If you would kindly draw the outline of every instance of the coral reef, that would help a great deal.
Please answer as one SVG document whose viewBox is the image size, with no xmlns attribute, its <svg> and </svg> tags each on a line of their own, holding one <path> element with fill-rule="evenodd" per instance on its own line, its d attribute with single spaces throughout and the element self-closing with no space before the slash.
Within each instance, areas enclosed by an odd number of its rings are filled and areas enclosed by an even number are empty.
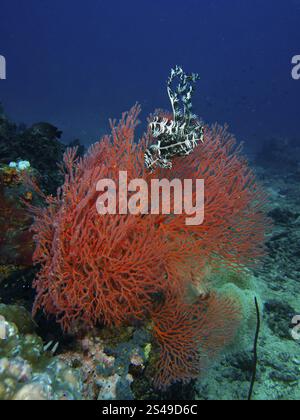
<svg viewBox="0 0 300 420">
<path fill-rule="evenodd" d="M 55 193 L 57 188 L 61 182 L 61 178 L 57 170 L 57 164 L 61 161 L 65 147 L 60 141 L 61 132 L 55 127 L 47 123 L 38 123 L 29 128 L 21 125 L 19 126 L 9 121 L 2 111 L 0 114 L 0 164 L 7 165 L 11 162 L 16 162 L 21 159 L 29 161 L 39 174 L 39 184 L 49 193 Z"/>
<path fill-rule="evenodd" d="M 264 267 L 256 267 L 248 272 L 216 267 L 210 259 L 204 270 L 192 272 L 193 281 L 200 292 L 200 296 L 187 296 L 182 306 L 176 307 L 179 315 L 167 317 L 169 299 L 162 293 L 153 294 L 153 309 L 142 330 L 140 324 L 129 320 L 133 327 L 107 328 L 97 329 L 75 340 L 69 336 L 63 337 L 57 326 L 41 318 L 41 313 L 36 319 L 39 329 L 33 324 L 29 315 L 21 306 L 0 305 L 0 399 L 90 399 L 105 398 L 167 399 L 196 398 L 201 400 L 232 399 L 242 400 L 247 397 L 252 369 L 252 353 L 255 325 L 254 296 L 260 297 L 263 326 L 259 343 L 258 375 L 254 390 L 254 399 L 283 400 L 300 399 L 300 376 L 299 343 L 291 338 L 291 318 L 300 313 L 299 300 L 299 231 L 300 219 L 298 153 L 296 143 L 278 141 L 276 146 L 266 147 L 259 163 L 267 168 L 256 168 L 268 190 L 269 200 L 268 207 L 274 226 L 267 242 L 268 256 L 264 261 Z M 187 303 L 202 305 L 213 296 L 215 290 L 219 291 L 218 297 L 221 301 L 226 296 L 240 303 L 242 323 L 233 345 L 213 362 L 213 368 L 208 370 L 205 365 L 206 352 L 201 351 L 201 331 L 181 330 L 180 319 L 190 323 L 190 319 L 180 318 L 181 311 Z M 170 387 L 164 392 L 153 388 L 152 377 L 161 383 L 166 381 L 157 375 L 166 375 L 172 365 L 165 366 L 159 373 L 161 352 L 169 361 L 168 342 L 158 335 L 165 330 L 166 339 L 173 326 L 176 340 L 198 340 L 200 331 L 200 353 L 195 352 L 195 348 L 188 343 L 198 368 L 206 373 L 184 387 L 179 383 Z M 34 272 L 31 267 L 22 269 L 15 264 L 19 249 L 12 247 L 10 252 L 0 254 L 4 263 L 0 267 L 0 300 L 7 302 L 23 302 L 28 294 L 30 303 L 33 297 L 31 282 Z M 7 196 L 22 197 L 28 190 L 21 185 L 16 168 L 9 168 L 9 162 L 27 157 L 21 153 L 2 155 L 1 174 Z M 25 128 L 14 125 L 1 113 L 0 135 L 3 148 L 10 148 L 9 133 L 13 136 L 24 132 Z M 44 344 L 51 340 L 60 341 L 59 355 L 55 357 L 44 351 Z M 180 352 L 180 363 L 193 361 L 177 346 L 171 342 L 171 350 Z M 1 230 L 8 222 L 0 211 Z M 159 111 L 160 117 L 171 119 L 172 115 Z M 12 212 L 18 200 L 12 199 L 10 205 Z M 197 159 L 202 160 L 207 152 L 205 148 Z M 189 376 L 193 369 L 188 368 L 185 373 Z M 34 165 L 29 153 L 28 160 Z M 14 336 L 8 337 L 8 332 L 12 332 Z M 168 172 L 160 172 L 162 177 Z M 73 387 L 75 376 L 77 384 Z M 210 165 L 214 171 L 216 165 Z M 223 241 L 220 234 L 218 240 Z M 38 338 L 37 333 L 44 339 Z"/>
<path fill-rule="evenodd" d="M 56 194 L 56 190 L 63 181 L 61 175 L 57 169 L 57 165 L 61 162 L 66 145 L 61 142 L 61 138 L 62 132 L 52 125 L 45 122 L 36 123 L 29 128 L 22 124 L 18 125 L 12 122 L 6 117 L 0 103 L 0 165 L 7 165 L 11 162 L 17 162 L 21 159 L 28 161 L 37 172 L 39 184 L 47 193 Z M 79 140 L 75 140 L 69 146 L 78 146 L 79 155 L 84 153 L 84 146 L 81 145 Z"/>
<path fill-rule="evenodd" d="M 31 215 L 26 205 L 39 204 L 43 203 L 39 200 L 39 196 L 32 191 L 28 185 L 28 180 L 36 177 L 36 173 L 34 169 L 30 167 L 29 162 L 21 161 L 17 163 L 9 165 L 0 165 L 0 301 L 10 304 L 20 302 L 30 309 L 32 307 L 33 295 L 32 282 L 35 276 L 35 271 L 32 258 L 34 249 L 33 235 L 30 230 L 33 220 Z"/>
<path fill-rule="evenodd" d="M 3 165 L 0 168 L 0 281 L 6 278 L 18 268 L 32 266 L 33 242 L 30 227 L 32 223 L 32 218 L 23 202 L 33 203 L 33 194 L 27 187 L 25 181 L 25 171 L 29 177 L 28 170 L 20 171 L 16 168 Z"/>
<path fill-rule="evenodd" d="M 205 128 L 205 143 L 188 157 L 174 159 L 172 171 L 160 168 L 149 174 L 144 167 L 144 150 L 153 141 L 150 130 L 139 143 L 135 143 L 134 134 L 140 110 L 137 106 L 124 115 L 119 123 L 111 122 L 112 135 L 104 137 L 100 142 L 92 146 L 83 159 L 76 159 L 76 149 L 67 151 L 64 157 L 65 181 L 56 198 L 48 197 L 46 208 L 33 208 L 35 219 L 33 228 L 37 245 L 34 256 L 35 263 L 42 266 L 34 284 L 37 291 L 34 314 L 41 308 L 49 316 L 54 315 L 65 331 L 75 331 L 82 327 L 93 326 L 98 322 L 111 326 L 129 325 L 137 321 L 154 321 L 154 333 L 162 349 L 158 366 L 160 371 L 156 379 L 156 386 L 165 388 L 177 380 L 187 381 L 199 374 L 202 361 L 232 340 L 241 316 L 238 301 L 216 295 L 206 282 L 205 273 L 207 266 L 225 266 L 242 270 L 244 264 L 252 265 L 263 252 L 264 235 L 268 222 L 263 212 L 264 197 L 233 138 L 225 129 L 219 127 Z M 99 216 L 96 206 L 98 195 L 96 187 L 98 180 L 108 178 L 117 182 L 120 171 L 127 171 L 129 183 L 132 179 L 141 178 L 150 183 L 153 178 L 206 179 L 205 208 L 206 212 L 204 225 L 186 226 L 184 214 L 113 215 Z M 191 283 L 198 291 L 191 304 L 187 302 Z M 209 355 L 198 358 L 198 345 L 207 351 Z M 222 322 L 215 321 L 218 315 L 222 315 Z M 179 350 L 170 355 L 171 348 Z M 168 375 L 171 369 L 173 376 Z"/>
<path fill-rule="evenodd" d="M 21 306 L 7 306 L 0 303 L 0 400 L 66 400 L 81 399 L 81 393 L 82 383 L 79 373 L 62 362 L 58 359 L 53 357 L 45 352 L 42 340 L 34 333 L 35 328 L 30 316 Z"/>
<path fill-rule="evenodd" d="M 148 382 L 146 388 L 144 384 L 139 383 L 141 377 L 145 380 L 145 370 L 150 358 L 151 346 L 151 336 L 146 330 L 132 327 L 125 327 L 118 331 L 106 329 L 101 330 L 97 329 L 76 341 L 75 347 L 59 356 L 61 360 L 81 371 L 81 376 L 83 380 L 83 394 L 85 399 L 92 400 L 132 400 L 142 396 L 145 397 L 150 387 Z"/>
</svg>

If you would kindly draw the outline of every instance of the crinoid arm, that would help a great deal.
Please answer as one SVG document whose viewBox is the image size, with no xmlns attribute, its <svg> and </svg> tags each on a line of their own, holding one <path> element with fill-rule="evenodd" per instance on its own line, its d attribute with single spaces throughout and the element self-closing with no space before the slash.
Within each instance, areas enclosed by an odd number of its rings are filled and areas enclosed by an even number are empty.
<svg viewBox="0 0 300 420">
<path fill-rule="evenodd" d="M 174 118 L 174 121 L 180 121 L 184 120 L 188 125 L 194 116 L 192 110 L 192 97 L 195 90 L 195 84 L 200 78 L 198 74 L 187 75 L 184 71 L 182 67 L 178 66 L 171 70 L 171 74 L 168 80 L 167 85 L 168 93 L 172 106 Z M 174 91 L 172 87 L 173 82 L 178 78 L 179 82 Z M 182 101 L 183 109 L 180 109 L 180 101 Z"/>
<path fill-rule="evenodd" d="M 172 158 L 190 155 L 199 144 L 204 141 L 204 128 L 197 116 L 192 113 L 192 98 L 195 88 L 195 83 L 199 78 L 198 74 L 187 75 L 180 66 L 177 66 L 171 70 L 171 74 L 167 82 L 167 89 L 173 112 L 171 119 L 161 115 L 156 115 L 149 124 L 149 128 L 153 138 L 158 140 L 156 147 L 158 153 L 152 154 L 153 150 L 148 149 L 145 154 L 145 167 L 152 170 L 156 167 L 168 168 L 172 169 Z M 178 79 L 177 87 L 173 87 L 174 81 Z"/>
</svg>

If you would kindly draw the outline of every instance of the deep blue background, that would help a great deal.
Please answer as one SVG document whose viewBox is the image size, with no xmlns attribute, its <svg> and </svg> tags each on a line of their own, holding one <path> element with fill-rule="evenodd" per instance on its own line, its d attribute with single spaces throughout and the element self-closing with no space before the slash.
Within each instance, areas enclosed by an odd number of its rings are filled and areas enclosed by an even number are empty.
<svg viewBox="0 0 300 420">
<path fill-rule="evenodd" d="M 78 137 L 87 144 L 96 141 L 106 128 L 108 117 L 117 117 L 137 101 L 143 105 L 143 117 L 157 107 L 169 108 L 165 83 L 172 65 L 181 64 L 189 72 L 199 72 L 201 76 L 194 102 L 195 112 L 208 122 L 229 123 L 231 129 L 250 148 L 271 137 L 296 137 L 298 133 L 299 116 L 300 82 L 291 79 L 291 57 L 300 53 L 300 0 L 67 0 L 1 0 L 0 13 L 0 53 L 7 58 L 7 81 L 0 81 L 0 100 L 11 119 L 29 124 L 40 121 L 49 121 L 64 131 L 64 141 Z"/>
</svg>

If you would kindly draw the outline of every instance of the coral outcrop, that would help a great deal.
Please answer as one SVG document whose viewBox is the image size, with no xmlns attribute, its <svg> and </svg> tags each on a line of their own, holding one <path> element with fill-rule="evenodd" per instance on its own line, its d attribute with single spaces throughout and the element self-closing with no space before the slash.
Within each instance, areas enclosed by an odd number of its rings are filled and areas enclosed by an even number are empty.
<svg viewBox="0 0 300 420">
<path fill-rule="evenodd" d="M 33 220 L 26 207 L 25 202 L 32 203 L 33 199 L 33 194 L 27 187 L 24 178 L 26 171 L 18 171 L 18 169 L 7 165 L 2 165 L 0 168 L 0 282 L 14 272 L 19 269 L 32 266 L 32 257 L 34 246 L 32 236 L 30 229 Z"/>
<path fill-rule="evenodd" d="M 34 332 L 34 326 L 30 316 L 25 309 L 19 306 L 7 306 L 0 303 L 0 400 L 68 400 L 81 399 L 82 382 L 79 373 L 58 359 L 45 352 L 43 342 Z"/>
</svg>

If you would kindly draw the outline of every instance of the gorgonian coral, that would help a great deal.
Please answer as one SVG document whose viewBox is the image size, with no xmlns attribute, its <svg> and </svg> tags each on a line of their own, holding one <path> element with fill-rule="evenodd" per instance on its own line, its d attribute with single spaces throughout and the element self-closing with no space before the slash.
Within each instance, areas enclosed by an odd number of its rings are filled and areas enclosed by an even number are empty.
<svg viewBox="0 0 300 420">
<path fill-rule="evenodd" d="M 240 319 L 238 303 L 231 299 L 220 297 L 210 290 L 205 300 L 201 294 L 188 304 L 188 287 L 193 283 L 203 292 L 205 281 L 204 270 L 206 266 L 226 264 L 237 268 L 255 261 L 263 252 L 264 235 L 266 220 L 262 210 L 264 198 L 247 163 L 242 157 L 233 137 L 222 127 L 205 128 L 205 143 L 197 148 L 191 155 L 174 159 L 172 169 L 157 168 L 152 174 L 144 168 L 144 151 L 152 142 L 150 130 L 139 143 L 134 141 L 134 134 L 140 109 L 137 105 L 128 113 L 124 114 L 120 122 L 111 121 L 112 133 L 91 147 L 85 157 L 76 160 L 76 150 L 69 150 L 64 157 L 65 182 L 55 198 L 47 198 L 48 206 L 40 209 L 34 209 L 35 217 L 34 229 L 36 245 L 34 261 L 42 266 L 34 285 L 37 291 L 34 313 L 41 308 L 49 315 L 55 316 L 65 330 L 71 330 L 79 324 L 92 326 L 99 322 L 113 327 L 138 321 L 152 320 L 155 336 L 161 349 L 161 357 L 158 365 L 159 371 L 156 381 L 156 386 L 165 387 L 177 380 L 187 381 L 198 373 L 206 356 L 211 355 L 232 338 Z M 152 179 L 205 179 L 205 219 L 202 225 L 187 227 L 184 214 L 134 214 L 99 215 L 96 206 L 98 194 L 96 186 L 99 180 L 108 178 L 118 183 L 119 171 L 127 171 L 128 181 L 142 177 L 149 185 Z M 199 347 L 204 358 L 199 358 Z"/>
<path fill-rule="evenodd" d="M 172 298 L 166 301 L 164 306 L 157 311 L 152 313 L 152 317 L 154 321 L 154 333 L 160 348 L 160 356 L 157 368 L 157 374 L 155 378 L 155 386 L 163 388 L 180 379 L 184 382 L 188 382 L 192 378 L 196 378 L 203 369 L 207 368 L 210 362 L 224 346 L 224 344 L 230 342 L 234 336 L 237 327 L 239 322 L 239 307 L 236 301 L 228 297 L 222 297 L 214 293 L 204 296 L 200 296 L 193 304 L 188 304 L 183 302 L 177 298 Z"/>
</svg>

